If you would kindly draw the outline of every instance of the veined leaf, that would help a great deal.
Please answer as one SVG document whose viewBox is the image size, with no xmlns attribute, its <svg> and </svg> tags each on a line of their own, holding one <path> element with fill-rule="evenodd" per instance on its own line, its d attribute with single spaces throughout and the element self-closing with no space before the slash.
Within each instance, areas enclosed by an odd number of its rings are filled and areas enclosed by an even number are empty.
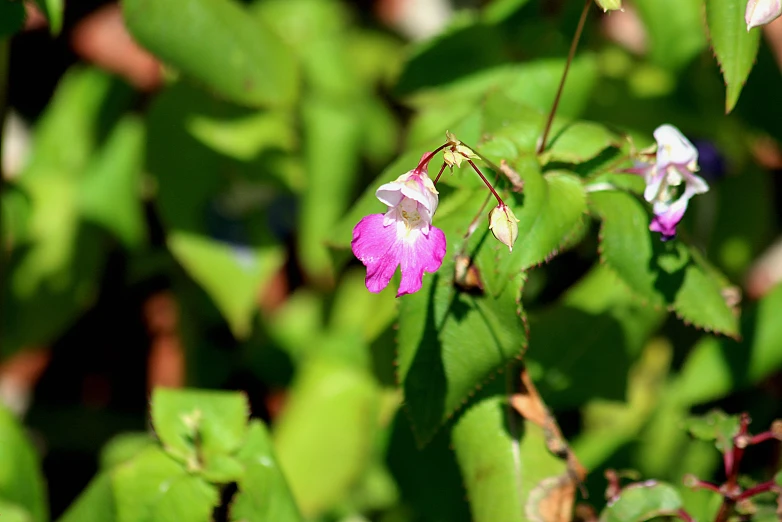
<svg viewBox="0 0 782 522">
<path fill-rule="evenodd" d="M 612 522 L 645 521 L 656 517 L 675 514 L 683 505 L 677 489 L 667 483 L 657 482 L 630 485 L 623 489 L 617 498 L 611 501 L 601 514 L 599 522 Z"/>
</svg>

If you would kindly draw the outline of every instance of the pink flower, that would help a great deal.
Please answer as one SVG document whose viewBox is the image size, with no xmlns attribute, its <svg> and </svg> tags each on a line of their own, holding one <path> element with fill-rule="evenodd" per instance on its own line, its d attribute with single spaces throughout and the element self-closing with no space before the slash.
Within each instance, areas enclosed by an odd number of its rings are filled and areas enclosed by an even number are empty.
<svg viewBox="0 0 782 522">
<path fill-rule="evenodd" d="M 446 240 L 443 232 L 430 224 L 438 205 L 438 193 L 426 170 L 432 154 L 426 153 L 416 168 L 402 175 L 393 182 L 382 185 L 376 192 L 377 198 L 389 208 L 385 214 L 374 214 L 364 217 L 354 228 L 351 246 L 354 254 L 368 268 L 365 282 L 369 292 L 378 293 L 388 285 L 397 268 L 401 265 L 402 278 L 397 297 L 420 290 L 424 273 L 439 270 L 446 252 Z"/>
<path fill-rule="evenodd" d="M 647 184 L 644 193 L 644 199 L 653 204 L 654 217 L 649 227 L 651 231 L 661 233 L 663 242 L 672 239 L 676 234 L 676 227 L 683 217 L 690 199 L 695 195 L 707 192 L 709 187 L 705 180 L 695 174 L 698 169 L 698 151 L 676 127 L 666 124 L 655 129 L 654 136 L 658 146 L 654 163 L 639 165 L 630 171 L 644 176 Z"/>
<path fill-rule="evenodd" d="M 747 31 L 751 30 L 752 28 L 767 24 L 782 16 L 782 0 L 748 0 L 745 13 L 745 20 L 747 27 Z"/>
</svg>

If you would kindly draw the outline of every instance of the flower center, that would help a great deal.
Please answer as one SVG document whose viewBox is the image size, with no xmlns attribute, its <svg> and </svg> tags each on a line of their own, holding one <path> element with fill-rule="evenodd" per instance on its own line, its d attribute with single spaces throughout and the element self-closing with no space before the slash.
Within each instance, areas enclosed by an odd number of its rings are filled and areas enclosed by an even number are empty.
<svg viewBox="0 0 782 522">
<path fill-rule="evenodd" d="M 400 214 L 404 220 L 408 230 L 411 230 L 417 227 L 422 220 L 422 217 L 419 211 L 419 203 L 416 201 L 406 197 L 398 205 Z"/>
</svg>

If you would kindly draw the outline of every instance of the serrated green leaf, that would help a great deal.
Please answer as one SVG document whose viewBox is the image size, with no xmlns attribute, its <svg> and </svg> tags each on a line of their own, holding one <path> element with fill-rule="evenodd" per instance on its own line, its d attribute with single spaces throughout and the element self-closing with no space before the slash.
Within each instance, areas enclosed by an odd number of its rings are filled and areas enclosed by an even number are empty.
<svg viewBox="0 0 782 522">
<path fill-rule="evenodd" d="M 265 426 L 259 421 L 255 420 L 250 423 L 246 440 L 236 456 L 238 460 L 245 468 L 243 475 L 238 482 L 239 491 L 234 498 L 230 511 L 231 521 L 276 522 L 289 522 L 303 520 L 296 505 L 274 454 L 270 438 Z"/>
<path fill-rule="evenodd" d="M 126 117 L 113 129 L 104 146 L 96 155 L 86 169 L 79 196 L 80 211 L 84 218 L 103 226 L 112 232 L 129 248 L 139 247 L 145 236 L 145 218 L 140 198 L 141 194 L 141 181 L 140 177 L 144 155 L 144 127 L 140 120 L 133 117 Z"/>
<path fill-rule="evenodd" d="M 621 145 L 620 137 L 602 125 L 591 122 L 575 122 L 566 126 L 554 135 L 546 151 L 546 157 L 549 162 L 583 163 L 594 158 L 607 148 Z"/>
<path fill-rule="evenodd" d="M 648 230 L 649 217 L 641 202 L 629 194 L 616 191 L 590 193 L 591 210 L 602 219 L 600 251 L 601 260 L 612 268 L 644 302 L 656 307 L 667 306 L 674 310 L 683 319 L 699 327 L 733 336 L 738 335 L 738 320 L 720 292 L 722 283 L 712 274 L 712 270 L 702 264 L 699 256 L 695 255 L 679 241 L 663 243 Z"/>
<path fill-rule="evenodd" d="M 649 36 L 650 58 L 657 64 L 673 69 L 678 69 L 685 66 L 698 54 L 706 48 L 707 42 L 702 19 L 702 2 L 698 0 L 637 0 L 634 4 Z"/>
<path fill-rule="evenodd" d="M 185 0 L 178 2 L 159 2 L 152 0 L 127 0 L 122 3 L 125 20 L 131 33 L 138 42 L 163 60 L 232 101 L 252 106 L 272 106 L 289 105 L 296 99 L 298 74 L 292 51 L 262 22 L 255 18 L 238 3 L 232 0 Z"/>
<path fill-rule="evenodd" d="M 246 338 L 251 332 L 253 316 L 257 309 L 257 300 L 261 291 L 279 269 L 285 260 L 282 246 L 269 246 L 257 248 L 234 246 L 198 235 L 184 232 L 171 232 L 168 237 L 167 244 L 172 253 L 194 280 L 200 284 L 213 300 L 227 321 L 234 335 L 239 338 Z"/>
<path fill-rule="evenodd" d="M 734 340 L 705 337 L 691 350 L 674 385 L 674 394 L 685 406 L 716 400 L 735 390 L 741 389 L 766 377 L 778 369 L 782 367 L 782 325 L 778 319 L 778 311 L 782 305 L 782 285 L 778 285 L 758 303 L 756 307 L 749 307 L 742 315 L 742 328 L 745 338 L 740 342 Z"/>
<path fill-rule="evenodd" d="M 246 435 L 249 406 L 246 397 L 240 393 L 194 390 L 182 390 L 158 388 L 153 391 L 151 411 L 153 426 L 166 451 L 175 458 L 184 463 L 190 472 L 202 473 L 212 480 L 220 482 L 229 482 L 236 479 L 241 469 L 229 456 L 239 449 Z"/>
<path fill-rule="evenodd" d="M 343 497 L 357 478 L 361 475 L 367 464 L 373 438 L 377 429 L 380 389 L 368 371 L 325 357 L 319 357 L 308 361 L 300 370 L 294 381 L 285 409 L 275 424 L 273 438 L 278 460 L 303 516 L 308 517 L 321 513 Z"/>
<path fill-rule="evenodd" d="M 456 421 L 452 431 L 452 442 L 467 490 L 473 520 L 479 522 L 543 520 L 558 520 L 546 508 L 570 512 L 576 488 L 567 473 L 566 462 L 549 452 L 546 445 L 546 437 L 541 427 L 518 417 L 515 411 L 510 411 L 506 398 L 500 394 L 483 399 L 472 406 Z M 549 495 L 555 499 L 553 505 Z"/>
<path fill-rule="evenodd" d="M 747 32 L 744 16 L 747 2 L 740 0 L 705 0 L 706 16 L 712 48 L 722 71 L 724 80 L 727 88 L 726 95 L 725 112 L 729 113 L 734 108 L 754 63 L 759 48 L 760 32 L 759 28 Z"/>
<path fill-rule="evenodd" d="M 69 507 L 57 522 L 113 522 L 117 520 L 114 496 L 112 489 L 112 482 L 111 475 L 107 472 L 103 472 L 91 480 L 86 488 Z"/>
<path fill-rule="evenodd" d="M 676 488 L 666 483 L 660 482 L 653 482 L 630 485 L 622 490 L 618 498 L 610 502 L 600 515 L 600 522 L 622 522 L 635 521 L 639 522 L 666 515 L 674 515 L 682 506 L 681 498 Z"/>
<path fill-rule="evenodd" d="M 163 522 L 175 520 L 198 522 L 207 522 L 211 520 L 214 508 L 219 504 L 219 496 L 216 488 L 197 476 L 188 473 L 186 469 L 159 448 L 153 447 L 144 451 L 128 462 L 115 469 L 110 476 L 116 504 L 116 522 Z"/>
<path fill-rule="evenodd" d="M 689 418 L 686 422 L 686 426 L 689 432 L 696 438 L 707 441 L 715 441 L 716 448 L 723 453 L 728 451 L 732 451 L 734 437 L 739 434 L 740 424 L 740 420 L 738 416 L 734 415 L 728 415 L 720 410 L 713 410 L 707 414 L 702 416 Z"/>
<path fill-rule="evenodd" d="M 494 372 L 512 358 L 520 355 L 526 346 L 526 333 L 516 300 L 519 294 L 524 274 L 519 270 L 496 298 L 491 295 L 474 295 L 457 289 L 453 283 L 456 253 L 462 248 L 460 240 L 482 200 L 484 195 L 470 191 L 462 191 L 463 203 L 434 223 L 443 229 L 450 242 L 444 264 L 437 273 L 425 276 L 422 291 L 401 298 L 397 357 L 399 382 L 405 393 L 405 402 L 419 445 L 427 443 L 441 425 L 467 400 L 468 396 Z M 492 239 L 486 231 L 471 238 L 469 253 L 476 248 L 487 248 L 486 242 Z"/>
<path fill-rule="evenodd" d="M 31 522 L 45 522 L 48 518 L 48 509 L 44 481 L 39 469 L 40 464 L 34 449 L 24 433 L 20 425 L 9 410 L 0 404 L 0 472 L 0 498 L 9 503 L 17 505 L 20 509 L 29 513 Z"/>
</svg>

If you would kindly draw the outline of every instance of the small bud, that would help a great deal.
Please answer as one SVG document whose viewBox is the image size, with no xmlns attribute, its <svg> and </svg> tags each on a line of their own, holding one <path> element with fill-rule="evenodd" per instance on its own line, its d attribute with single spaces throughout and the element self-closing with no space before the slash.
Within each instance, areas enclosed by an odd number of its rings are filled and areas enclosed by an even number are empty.
<svg viewBox="0 0 782 522">
<path fill-rule="evenodd" d="M 747 25 L 747 31 L 751 30 L 752 28 L 767 24 L 779 17 L 782 16 L 782 0 L 748 0 L 745 13 L 745 21 Z"/>
<path fill-rule="evenodd" d="M 510 252 L 518 236 L 518 220 L 511 209 L 507 205 L 501 204 L 491 211 L 489 218 L 489 228 L 497 240 L 509 247 Z"/>
<path fill-rule="evenodd" d="M 621 9 L 621 0 L 596 0 L 599 7 L 606 11 L 613 10 L 617 10 Z"/>
<path fill-rule="evenodd" d="M 460 167 L 462 162 L 466 159 L 472 159 L 478 157 L 471 149 L 460 142 L 455 135 L 448 131 L 446 131 L 446 139 L 449 146 L 443 153 L 443 161 L 450 167 Z"/>
</svg>

